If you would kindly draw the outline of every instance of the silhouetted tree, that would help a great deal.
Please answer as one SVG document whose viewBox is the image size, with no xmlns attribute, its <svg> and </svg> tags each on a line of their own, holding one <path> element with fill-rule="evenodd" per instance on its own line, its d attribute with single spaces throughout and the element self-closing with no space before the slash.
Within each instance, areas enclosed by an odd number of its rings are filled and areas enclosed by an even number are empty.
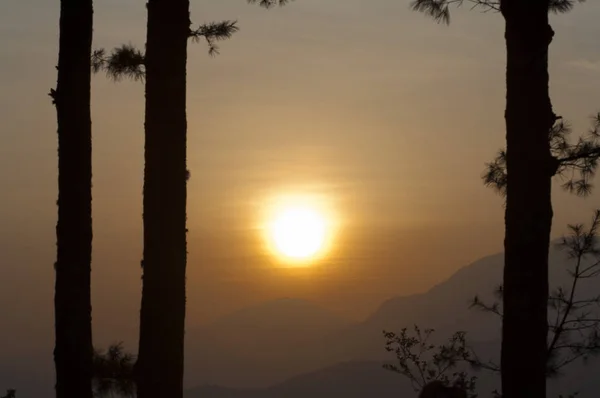
<svg viewBox="0 0 600 398">
<path fill-rule="evenodd" d="M 582 282 L 600 276 L 600 248 L 598 244 L 598 230 L 600 226 L 600 209 L 594 213 L 589 229 L 584 229 L 584 224 L 569 225 L 570 235 L 563 237 L 557 245 L 558 249 L 566 252 L 567 258 L 572 261 L 572 266 L 567 269 L 571 281 L 568 287 L 559 286 L 550 293 L 547 306 L 549 315 L 546 366 L 546 377 L 553 377 L 559 376 L 563 368 L 576 360 L 600 353 L 600 294 L 589 297 L 583 297 L 578 290 Z M 491 303 L 486 303 L 476 296 L 470 306 L 496 315 L 503 319 L 502 298 L 505 292 L 501 284 L 494 292 L 497 300 Z M 496 371 L 501 370 L 492 363 L 487 363 L 487 369 Z"/>
<path fill-rule="evenodd" d="M 7 390 L 6 395 L 5 395 L 1 398 L 16 398 L 16 390 L 12 389 L 8 389 L 10 390 Z"/>
<path fill-rule="evenodd" d="M 570 285 L 566 287 L 558 286 L 549 296 L 547 306 L 551 321 L 547 325 L 549 336 L 547 343 L 545 369 L 545 378 L 561 377 L 561 371 L 571 363 L 600 353 L 600 293 L 589 297 L 582 296 L 580 289 L 582 281 L 600 276 L 600 246 L 598 240 L 598 234 L 600 226 L 600 210 L 596 210 L 588 230 L 581 224 L 569 225 L 570 234 L 562 238 L 557 247 L 566 252 L 567 258 L 573 262 L 567 271 L 570 277 Z M 448 375 L 462 362 L 469 364 L 475 369 L 481 369 L 493 372 L 501 372 L 501 366 L 489 360 L 483 360 L 466 344 L 466 332 L 462 331 L 456 332 L 445 345 L 436 346 L 427 342 L 434 331 L 428 328 L 423 334 L 416 325 L 412 336 L 405 328 L 399 334 L 384 332 L 387 351 L 395 353 L 398 365 L 386 364 L 385 368 L 399 373 L 409 378 L 416 392 L 428 382 L 436 380 L 450 386 L 458 384 L 464 387 L 474 398 L 476 377 L 469 377 L 465 369 Z M 476 295 L 469 306 L 503 318 L 502 307 L 503 288 L 501 284 L 494 292 L 496 300 L 491 303 L 484 302 Z M 499 397 L 499 393 L 495 390 L 492 395 Z"/>
<path fill-rule="evenodd" d="M 135 397 L 135 382 L 133 373 L 135 357 L 124 350 L 122 343 L 113 344 L 105 351 L 94 350 L 93 363 L 93 386 L 97 398 L 118 396 L 125 397 Z"/>
<path fill-rule="evenodd" d="M 144 232 L 143 275 L 139 347 L 136 374 L 137 391 L 140 398 L 179 397 L 183 397 L 184 335 L 186 291 L 185 287 L 186 275 L 186 151 L 187 133 L 186 110 L 186 80 L 187 42 L 190 30 L 189 11 L 189 0 L 149 0 L 147 4 L 148 14 L 145 62 L 146 73 L 145 140 L 145 163 L 143 209 Z"/>
<path fill-rule="evenodd" d="M 385 331 L 383 333 L 386 340 L 386 351 L 396 354 L 397 364 L 384 364 L 385 369 L 398 373 L 408 378 L 414 391 L 421 392 L 425 390 L 426 386 L 434 382 L 433 386 L 440 385 L 444 386 L 448 389 L 468 392 L 469 398 L 477 397 L 475 390 L 477 377 L 468 377 L 467 371 L 456 369 L 460 362 L 471 361 L 471 350 L 466 346 L 465 332 L 457 332 L 449 338 L 446 344 L 436 345 L 429 342 L 434 329 L 427 329 L 423 331 L 415 324 L 413 334 L 409 333 L 407 328 L 402 329 L 399 334 Z"/>
<path fill-rule="evenodd" d="M 434 380 L 426 384 L 423 388 L 419 394 L 418 398 L 467 398 L 467 392 L 464 388 L 457 386 L 447 386 L 442 382 L 438 380 Z"/>
<path fill-rule="evenodd" d="M 56 228 L 57 244 L 57 259 L 55 265 L 55 344 L 54 357 L 56 372 L 56 397 L 61 398 L 92 398 L 91 375 L 92 353 L 91 306 L 91 273 L 92 217 L 91 207 L 92 151 L 90 99 L 91 93 L 90 59 L 92 50 L 93 8 L 92 0 L 60 0 L 60 29 L 57 88 L 50 90 L 50 95 L 57 112 L 58 134 L 58 220 Z"/>
<path fill-rule="evenodd" d="M 229 38 L 238 29 L 235 22 L 227 21 L 202 25 L 196 30 L 190 29 L 189 0 L 149 0 L 147 4 L 148 14 L 146 49 L 145 54 L 130 46 L 121 46 L 108 55 L 102 50 L 95 51 L 92 58 L 94 71 L 103 70 L 116 81 L 123 76 L 145 81 L 146 106 L 145 111 L 145 159 L 143 212 L 144 230 L 143 280 L 138 359 L 135 368 L 137 395 L 142 398 L 182 397 L 183 393 L 186 260 L 187 255 L 186 240 L 186 185 L 189 175 L 186 165 L 187 128 L 186 113 L 186 81 L 187 41 L 205 39 L 209 46 L 209 54 L 219 53 L 215 41 Z"/>
<path fill-rule="evenodd" d="M 549 96 L 548 49 L 554 34 L 548 19 L 548 12 L 568 12 L 577 0 L 469 0 L 472 5 L 500 12 L 505 20 L 505 37 L 507 53 L 506 88 L 506 169 L 507 175 L 505 220 L 504 315 L 502 334 L 502 390 L 507 398 L 545 398 L 545 360 L 547 329 L 548 271 L 548 251 L 553 213 L 551 202 L 551 179 L 558 167 L 556 160 L 551 154 L 549 139 L 550 131 L 559 118 L 554 114 Z M 414 0 L 413 9 L 427 13 L 439 21 L 449 22 L 449 4 L 461 5 L 464 0 Z"/>
</svg>

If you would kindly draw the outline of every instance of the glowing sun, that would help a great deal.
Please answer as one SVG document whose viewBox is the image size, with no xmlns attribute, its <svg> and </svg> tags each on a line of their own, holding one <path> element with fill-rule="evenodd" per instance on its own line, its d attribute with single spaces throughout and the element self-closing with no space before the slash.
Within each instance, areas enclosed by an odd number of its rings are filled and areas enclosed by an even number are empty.
<svg viewBox="0 0 600 398">
<path fill-rule="evenodd" d="M 315 208 L 308 206 L 283 206 L 274 213 L 267 230 L 268 234 L 276 252 L 281 255 L 290 259 L 297 260 L 304 260 L 313 258 L 322 250 L 325 245 L 327 239 L 328 229 L 327 220 L 325 216 Z"/>
</svg>

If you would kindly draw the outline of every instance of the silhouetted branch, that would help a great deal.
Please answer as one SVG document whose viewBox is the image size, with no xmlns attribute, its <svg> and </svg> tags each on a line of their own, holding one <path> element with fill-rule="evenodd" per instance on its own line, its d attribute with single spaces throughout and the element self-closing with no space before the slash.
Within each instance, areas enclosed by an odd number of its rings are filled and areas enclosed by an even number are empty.
<svg viewBox="0 0 600 398">
<path fill-rule="evenodd" d="M 131 45 L 123 45 L 113 49 L 108 55 L 104 48 L 95 50 L 92 55 L 92 70 L 95 74 L 103 70 L 109 78 L 115 81 L 119 81 L 123 78 L 127 78 L 136 81 L 143 81 L 145 74 L 145 54 L 141 51 Z M 197 29 L 189 31 L 189 36 L 193 41 L 197 42 L 203 39 L 207 42 L 209 49 L 209 54 L 213 56 L 219 53 L 216 42 L 230 38 L 233 34 L 239 30 L 236 21 L 223 21 L 200 25 Z"/>
<path fill-rule="evenodd" d="M 249 4 L 258 4 L 262 7 L 267 8 L 267 9 L 277 5 L 282 6 L 291 2 L 293 0 L 247 0 Z"/>
<path fill-rule="evenodd" d="M 409 334 L 406 328 L 402 329 L 399 334 L 383 331 L 386 342 L 385 350 L 396 354 L 397 364 L 385 364 L 384 368 L 402 375 L 408 378 L 414 391 L 418 392 L 427 384 L 432 381 L 440 381 L 446 385 L 459 387 L 469 392 L 469 397 L 476 397 L 475 393 L 476 377 L 468 378 L 466 371 L 455 371 L 451 373 L 461 361 L 472 362 L 471 354 L 466 345 L 465 332 L 457 332 L 449 338 L 447 344 L 436 346 L 428 341 L 434 330 L 429 328 L 423 331 L 415 324 L 413 336 Z"/>
<path fill-rule="evenodd" d="M 567 191 L 582 196 L 589 195 L 593 187 L 591 181 L 596 173 L 600 156 L 600 112 L 592 118 L 592 127 L 587 134 L 580 137 L 572 144 L 568 139 L 571 132 L 570 126 L 562 120 L 558 120 L 549 133 L 550 148 L 552 156 L 551 161 L 555 163 L 551 168 L 552 174 L 560 176 L 565 181 L 561 186 Z M 506 152 L 502 149 L 492 162 L 486 164 L 486 168 L 482 178 L 485 185 L 492 188 L 504 196 L 506 195 L 507 176 L 506 171 Z"/>
<path fill-rule="evenodd" d="M 216 22 L 200 25 L 196 30 L 190 30 L 190 37 L 193 41 L 198 42 L 202 39 L 206 40 L 209 47 L 209 55 L 215 55 L 219 54 L 218 47 L 215 42 L 231 38 L 233 34 L 240 30 L 237 25 L 237 21 L 227 21 Z"/>
<path fill-rule="evenodd" d="M 111 345 L 106 351 L 94 350 L 93 365 L 93 383 L 95 395 L 99 397 L 111 397 L 115 394 L 125 397 L 135 397 L 136 393 L 135 384 L 133 375 L 135 358 L 132 354 L 126 353 L 121 343 Z"/>
<path fill-rule="evenodd" d="M 568 258 L 574 261 L 574 268 L 566 270 L 572 279 L 569 289 L 557 288 L 548 297 L 549 316 L 554 319 L 548 326 L 549 333 L 547 370 L 549 378 L 558 375 L 560 369 L 578 359 L 600 353 L 600 295 L 580 299 L 576 297 L 580 280 L 586 279 L 600 275 L 600 250 L 598 246 L 598 229 L 600 225 L 600 211 L 596 210 L 589 229 L 585 230 L 582 224 L 569 225 L 570 235 L 563 237 L 558 246 L 560 250 L 565 250 Z M 498 287 L 495 293 L 497 300 L 489 304 L 482 301 L 476 295 L 470 306 L 502 317 L 501 304 L 502 287 Z"/>
<path fill-rule="evenodd" d="M 579 281 L 600 275 L 600 248 L 598 244 L 598 232 L 600 228 L 600 210 L 596 210 L 593 216 L 590 227 L 586 229 L 580 224 L 568 226 L 570 233 L 557 244 L 558 248 L 565 251 L 568 259 L 573 261 L 573 268 L 567 269 L 571 281 L 568 289 L 560 287 L 550 294 L 548 299 L 549 319 L 553 319 L 548 325 L 549 339 L 547 347 L 546 374 L 548 378 L 560 376 L 561 369 L 578 360 L 600 353 L 600 294 L 591 297 L 577 298 L 577 292 L 581 290 Z M 434 329 L 426 329 L 423 333 L 415 324 L 413 335 L 408 334 L 406 327 L 398 334 L 383 331 L 386 341 L 386 351 L 396 354 L 397 363 L 383 365 L 387 369 L 396 372 L 408 378 L 414 390 L 419 391 L 424 385 L 433 380 L 441 380 L 445 385 L 464 383 L 471 396 L 476 396 L 474 392 L 476 379 L 463 370 L 447 375 L 462 362 L 470 365 L 473 370 L 487 370 L 495 373 L 500 372 L 500 366 L 494 362 L 481 360 L 472 348 L 466 346 L 466 332 L 456 332 L 445 345 L 437 346 L 428 342 Z M 494 291 L 495 300 L 489 305 L 476 296 L 470 306 L 503 317 L 501 305 L 504 289 L 501 284 Z M 495 398 L 502 396 L 495 390 L 492 394 Z"/>
<path fill-rule="evenodd" d="M 450 6 L 459 7 L 466 3 L 471 5 L 471 9 L 480 8 L 485 12 L 490 11 L 500 12 L 500 0 L 414 0 L 411 4 L 412 9 L 416 11 L 421 12 L 433 18 L 436 22 L 450 24 Z M 550 0 L 549 5 L 549 11 L 556 13 L 564 13 L 570 11 L 577 2 L 581 3 L 586 0 Z"/>
<path fill-rule="evenodd" d="M 107 55 L 104 49 L 95 50 L 92 55 L 92 70 L 95 74 L 103 70 L 109 78 L 115 81 L 119 81 L 124 77 L 137 81 L 143 80 L 145 75 L 145 56 L 142 52 L 131 45 L 122 45 L 124 46 L 114 48 L 111 53 Z"/>
</svg>

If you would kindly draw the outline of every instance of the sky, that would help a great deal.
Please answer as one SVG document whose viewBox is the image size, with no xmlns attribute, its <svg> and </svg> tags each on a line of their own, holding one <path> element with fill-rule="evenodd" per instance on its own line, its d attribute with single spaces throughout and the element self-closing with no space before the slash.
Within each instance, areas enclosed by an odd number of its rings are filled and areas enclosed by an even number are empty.
<svg viewBox="0 0 600 398">
<path fill-rule="evenodd" d="M 503 199 L 481 184 L 482 168 L 504 144 L 504 69 L 503 21 L 499 15 L 462 9 L 454 13 L 450 26 L 439 25 L 412 11 L 405 0 L 297 0 L 288 6 L 267 11 L 240 0 L 192 0 L 191 17 L 194 24 L 225 19 L 237 19 L 241 30 L 230 40 L 220 44 L 221 54 L 211 59 L 204 44 L 190 43 L 188 67 L 188 164 L 192 175 L 188 187 L 188 325 L 203 324 L 245 306 L 281 297 L 307 298 L 353 319 L 363 319 L 387 298 L 424 291 L 472 261 L 503 249 Z M 27 317 L 16 311 L 6 315 L 10 335 L 44 335 L 42 344 L 51 340 L 57 185 L 56 116 L 47 93 L 56 83 L 59 3 L 40 0 L 1 0 L 0 5 L 0 141 L 0 254 L 0 300 L 27 311 Z M 94 238 L 93 261 L 94 334 L 99 340 L 135 339 L 138 319 L 142 245 L 143 117 L 143 85 L 135 82 L 113 82 L 101 75 L 93 76 L 92 101 L 94 159 L 93 196 Z M 569 14 L 551 18 L 557 34 L 551 48 L 551 94 L 556 112 L 570 121 L 577 133 L 589 127 L 589 116 L 600 110 L 599 4 L 590 1 Z M 309 193 L 330 205 L 341 223 L 329 253 L 309 268 L 286 268 L 263 248 L 262 235 L 257 231 L 265 206 L 273 197 Z M 105 0 L 95 5 L 94 47 L 110 49 L 125 42 L 144 47 L 146 10 L 143 1 Z M 587 222 L 598 203 L 598 193 L 583 201 L 554 189 L 555 216 L 553 238 L 563 234 L 567 223 Z"/>
</svg>

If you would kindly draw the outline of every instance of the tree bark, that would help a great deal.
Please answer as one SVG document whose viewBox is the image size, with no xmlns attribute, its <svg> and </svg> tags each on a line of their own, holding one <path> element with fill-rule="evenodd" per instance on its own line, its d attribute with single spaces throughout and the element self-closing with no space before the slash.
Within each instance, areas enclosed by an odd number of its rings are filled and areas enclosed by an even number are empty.
<svg viewBox="0 0 600 398">
<path fill-rule="evenodd" d="M 91 55 L 93 20 L 93 0 L 61 0 L 58 75 L 57 88 L 50 93 L 57 110 L 58 134 L 58 220 L 56 228 L 57 242 L 57 260 L 55 264 L 55 345 L 54 356 L 56 372 L 56 398 L 92 398 L 92 364 L 91 283 L 92 217 L 91 209 L 92 149 L 90 100 L 91 86 Z"/>
<path fill-rule="evenodd" d="M 549 95 L 548 50 L 553 34 L 548 18 L 548 0 L 501 0 L 501 10 L 505 20 L 505 36 L 507 51 L 506 139 L 507 143 L 507 191 L 505 221 L 504 312 L 502 334 L 501 367 L 502 371 L 502 392 L 504 398 L 546 398 L 547 311 L 548 289 L 548 253 L 553 212 L 551 202 L 552 160 L 549 143 L 549 132 L 555 120 Z"/>
<path fill-rule="evenodd" d="M 145 169 L 143 209 L 144 231 L 143 280 L 138 361 L 136 365 L 136 381 L 139 398 L 181 398 L 183 394 L 184 341 L 186 262 L 186 136 L 187 132 L 186 111 L 186 79 L 187 45 L 190 27 L 189 14 L 189 0 L 149 0 L 147 4 L 148 16 L 145 66 L 146 70 L 145 146 Z"/>
</svg>

